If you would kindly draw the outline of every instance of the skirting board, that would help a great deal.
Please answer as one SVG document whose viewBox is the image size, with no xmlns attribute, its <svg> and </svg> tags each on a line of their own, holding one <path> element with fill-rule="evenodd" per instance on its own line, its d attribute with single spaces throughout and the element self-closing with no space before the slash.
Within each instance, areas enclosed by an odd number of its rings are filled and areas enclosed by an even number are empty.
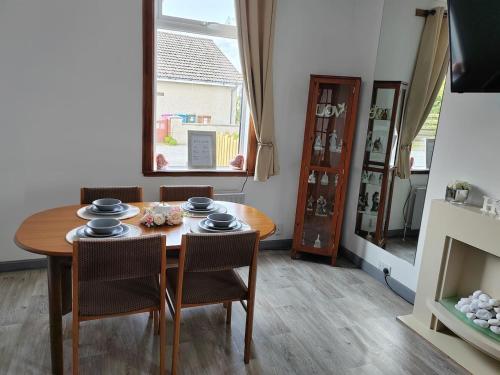
<svg viewBox="0 0 500 375">
<path fill-rule="evenodd" d="M 384 276 L 383 272 L 362 258 L 357 255 L 353 252 L 341 246 L 339 253 L 341 255 L 348 259 L 355 265 L 373 277 L 381 283 L 385 284 Z M 391 286 L 394 291 L 405 299 L 413 304 L 415 299 L 415 292 L 405 286 L 396 280 L 389 277 L 389 282 Z"/>
<path fill-rule="evenodd" d="M 45 268 L 47 267 L 47 258 L 39 258 L 37 259 L 32 259 L 13 261 L 0 262 L 0 272 L 9 272 L 25 270 Z"/>
<path fill-rule="evenodd" d="M 9 272 L 34 269 L 46 268 L 47 264 L 46 258 L 40 258 L 38 259 L 33 259 L 13 261 L 0 262 L 0 272 Z M 261 241 L 260 246 L 260 250 L 290 250 L 292 245 L 292 239 L 284 239 L 282 240 L 271 240 Z"/>
</svg>

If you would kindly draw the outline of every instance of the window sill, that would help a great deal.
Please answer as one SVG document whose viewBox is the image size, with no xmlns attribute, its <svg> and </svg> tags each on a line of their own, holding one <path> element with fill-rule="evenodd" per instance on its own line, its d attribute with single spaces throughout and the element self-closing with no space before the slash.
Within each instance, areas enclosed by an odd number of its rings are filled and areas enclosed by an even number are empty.
<svg viewBox="0 0 500 375">
<path fill-rule="evenodd" d="M 236 170 L 166 170 L 162 171 L 143 171 L 143 175 L 147 177 L 177 176 L 208 176 L 215 177 L 219 176 L 224 177 L 240 177 L 253 176 L 253 173 L 248 172 L 243 170 L 242 171 Z"/>
</svg>

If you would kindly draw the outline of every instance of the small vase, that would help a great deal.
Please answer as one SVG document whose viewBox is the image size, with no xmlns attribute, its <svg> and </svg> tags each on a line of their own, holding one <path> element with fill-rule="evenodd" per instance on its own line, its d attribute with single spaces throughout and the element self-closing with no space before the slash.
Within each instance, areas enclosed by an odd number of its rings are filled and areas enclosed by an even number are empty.
<svg viewBox="0 0 500 375">
<path fill-rule="evenodd" d="M 464 204 L 467 199 L 469 194 L 469 190 L 466 190 L 459 189 L 455 190 L 455 193 L 453 202 L 455 203 Z"/>
</svg>

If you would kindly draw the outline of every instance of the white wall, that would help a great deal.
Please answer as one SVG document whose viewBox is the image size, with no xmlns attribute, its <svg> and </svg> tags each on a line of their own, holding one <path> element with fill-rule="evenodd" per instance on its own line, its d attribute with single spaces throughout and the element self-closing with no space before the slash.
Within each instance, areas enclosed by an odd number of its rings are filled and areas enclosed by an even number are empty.
<svg viewBox="0 0 500 375">
<path fill-rule="evenodd" d="M 55 206 L 78 203 L 81 185 L 115 185 L 138 184 L 145 186 L 145 199 L 157 200 L 159 184 L 209 183 L 217 189 L 241 189 L 243 178 L 144 178 L 141 173 L 141 119 L 142 103 L 141 0 L 47 0 L 43 1 L 17 0 L 3 0 L 0 4 L 0 180 L 0 261 L 30 258 L 35 256 L 17 248 L 12 241 L 16 229 L 24 217 L 34 212 Z M 302 146 L 309 77 L 310 73 L 362 76 L 363 82 L 356 142 L 357 146 L 364 144 L 383 0 L 278 0 L 274 62 L 275 70 L 275 115 L 281 174 L 266 183 L 247 182 L 247 202 L 269 214 L 282 228 L 282 238 L 291 238 L 292 234 Z M 362 153 L 355 150 L 349 197 L 351 204 L 357 193 Z M 345 231 L 354 234 L 353 222 Z M 119 139 L 113 143 L 105 139 Z"/>
</svg>

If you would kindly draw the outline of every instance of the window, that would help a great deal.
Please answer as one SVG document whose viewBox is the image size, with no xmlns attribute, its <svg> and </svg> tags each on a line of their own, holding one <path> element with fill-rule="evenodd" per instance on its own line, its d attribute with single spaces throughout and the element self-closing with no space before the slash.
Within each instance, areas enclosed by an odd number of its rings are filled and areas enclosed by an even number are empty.
<svg viewBox="0 0 500 375">
<path fill-rule="evenodd" d="M 209 135 L 206 139 L 215 139 L 214 159 L 216 164 L 215 172 L 239 174 L 244 174 L 243 170 L 236 170 L 230 163 L 239 155 L 252 157 L 253 153 L 249 148 L 248 143 L 252 144 L 249 134 L 253 137 L 253 132 L 249 132 L 249 111 L 244 93 L 242 73 L 238 43 L 234 0 L 144 0 L 144 25 L 152 36 L 144 42 L 144 65 L 154 64 L 154 78 L 147 88 L 148 71 L 146 66 L 144 72 L 145 85 L 144 90 L 145 99 L 144 120 L 143 171 L 146 175 L 180 173 L 188 174 L 213 173 L 214 169 L 196 169 L 189 165 L 189 153 L 193 143 L 188 141 L 189 137 L 205 132 Z M 252 165 L 252 161 L 248 160 L 247 165 Z"/>
<path fill-rule="evenodd" d="M 439 120 L 445 85 L 445 80 L 443 83 L 436 98 L 432 108 L 424 124 L 412 143 L 411 155 L 414 159 L 412 170 L 429 170 L 434 149 L 434 144 L 436 136 Z"/>
</svg>

